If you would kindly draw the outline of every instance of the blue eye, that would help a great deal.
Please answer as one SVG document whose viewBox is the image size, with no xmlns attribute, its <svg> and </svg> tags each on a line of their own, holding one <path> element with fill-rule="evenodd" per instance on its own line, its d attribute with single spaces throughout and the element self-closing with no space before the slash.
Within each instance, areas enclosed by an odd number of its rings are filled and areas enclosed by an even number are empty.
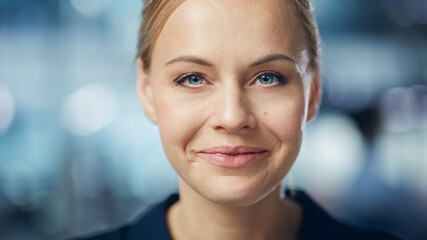
<svg viewBox="0 0 427 240">
<path fill-rule="evenodd" d="M 180 86 L 190 88 L 197 88 L 201 87 L 207 83 L 206 78 L 201 74 L 194 73 L 190 73 L 182 76 L 177 79 L 174 80 L 175 84 L 175 86 Z"/>
<path fill-rule="evenodd" d="M 201 76 L 197 75 L 191 75 L 186 78 L 187 79 L 189 84 L 192 85 L 200 85 L 202 84 L 204 80 Z"/>
<path fill-rule="evenodd" d="M 269 85 L 282 83 L 286 83 L 286 81 L 284 77 L 280 75 L 272 73 L 261 73 L 257 78 L 258 82 L 263 85 Z"/>
</svg>

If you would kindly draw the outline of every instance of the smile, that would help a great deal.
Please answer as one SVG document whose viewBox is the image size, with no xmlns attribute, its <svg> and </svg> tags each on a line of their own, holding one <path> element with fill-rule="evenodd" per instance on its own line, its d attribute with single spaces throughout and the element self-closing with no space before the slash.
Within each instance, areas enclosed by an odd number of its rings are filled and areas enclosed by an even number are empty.
<svg viewBox="0 0 427 240">
<path fill-rule="evenodd" d="M 257 161 L 268 152 L 268 150 L 260 148 L 245 146 L 238 146 L 234 147 L 226 146 L 216 146 L 212 147 L 199 151 L 198 153 L 215 165 L 220 167 L 227 168 L 242 168 L 252 164 Z"/>
</svg>

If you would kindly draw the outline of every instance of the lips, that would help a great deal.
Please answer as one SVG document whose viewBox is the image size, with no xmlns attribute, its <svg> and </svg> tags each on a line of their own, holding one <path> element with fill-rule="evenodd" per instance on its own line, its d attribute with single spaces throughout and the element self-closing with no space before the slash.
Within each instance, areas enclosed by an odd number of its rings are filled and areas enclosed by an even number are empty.
<svg viewBox="0 0 427 240">
<path fill-rule="evenodd" d="M 237 146 L 233 147 L 229 146 L 217 146 L 213 147 L 207 148 L 196 153 L 201 155 L 215 165 L 220 167 L 227 168 L 242 168 L 252 164 L 257 161 L 269 151 L 262 148 L 246 146 Z"/>
</svg>

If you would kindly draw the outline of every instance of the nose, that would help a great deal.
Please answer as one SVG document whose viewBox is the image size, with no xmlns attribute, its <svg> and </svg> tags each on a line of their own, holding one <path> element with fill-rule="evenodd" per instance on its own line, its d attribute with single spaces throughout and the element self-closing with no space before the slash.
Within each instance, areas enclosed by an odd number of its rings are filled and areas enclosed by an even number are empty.
<svg viewBox="0 0 427 240">
<path fill-rule="evenodd" d="M 257 123 L 256 119 L 252 111 L 250 102 L 248 97 L 244 90 L 240 86 L 234 85 L 229 84 L 229 86 L 223 86 L 221 90 L 219 88 L 215 98 L 214 109 L 213 113 L 210 119 L 210 123 L 211 127 L 215 130 L 224 130 L 231 133 L 236 133 L 243 130 L 248 130 L 252 129 L 256 127 Z"/>
</svg>

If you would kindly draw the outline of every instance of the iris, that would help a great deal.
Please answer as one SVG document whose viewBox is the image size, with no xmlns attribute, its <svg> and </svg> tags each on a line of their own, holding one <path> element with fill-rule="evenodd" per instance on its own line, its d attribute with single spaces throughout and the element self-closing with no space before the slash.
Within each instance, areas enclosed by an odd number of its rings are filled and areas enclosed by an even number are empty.
<svg viewBox="0 0 427 240">
<path fill-rule="evenodd" d="M 203 78 L 201 76 L 195 75 L 191 75 L 193 76 L 189 76 L 188 79 L 188 83 L 191 85 L 199 85 L 203 83 Z"/>
</svg>

